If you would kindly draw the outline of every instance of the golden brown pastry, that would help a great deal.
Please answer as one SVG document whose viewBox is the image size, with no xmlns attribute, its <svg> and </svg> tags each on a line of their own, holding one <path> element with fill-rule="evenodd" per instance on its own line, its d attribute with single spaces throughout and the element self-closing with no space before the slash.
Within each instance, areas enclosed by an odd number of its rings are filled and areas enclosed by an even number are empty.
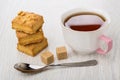
<svg viewBox="0 0 120 80">
<path fill-rule="evenodd" d="M 36 32 L 37 30 L 41 28 L 44 22 L 43 17 L 43 16 L 33 13 L 25 12 L 22 11 L 17 14 L 19 15 L 14 18 L 16 19 L 13 19 L 12 24 L 12 28 L 18 31 L 22 31 L 26 33 L 32 34 Z"/>
<path fill-rule="evenodd" d="M 28 34 L 23 32 L 17 31 L 16 30 L 16 35 L 18 39 L 18 43 L 22 45 L 27 45 L 28 44 L 40 42 L 44 39 L 44 35 L 42 30 L 40 31 L 35 32 L 37 33 L 32 34 Z"/>
<path fill-rule="evenodd" d="M 18 50 L 28 55 L 33 56 L 37 55 L 38 53 L 48 46 L 48 43 L 46 38 L 43 38 L 45 39 L 41 42 L 27 45 L 23 46 L 25 45 L 20 45 L 18 42 L 17 48 Z"/>
</svg>

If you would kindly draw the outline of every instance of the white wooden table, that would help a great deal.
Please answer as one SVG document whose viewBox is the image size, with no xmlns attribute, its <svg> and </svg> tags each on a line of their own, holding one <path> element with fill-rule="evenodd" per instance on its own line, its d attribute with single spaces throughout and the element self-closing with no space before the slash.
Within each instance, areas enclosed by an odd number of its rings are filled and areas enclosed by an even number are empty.
<svg viewBox="0 0 120 80">
<path fill-rule="evenodd" d="M 120 80 L 120 8 L 120 1 L 118 0 L 0 0 L 0 80 Z M 25 62 L 33 64 L 41 65 L 45 65 L 40 61 L 40 54 L 35 57 L 31 57 L 23 54 L 16 49 L 17 41 L 16 34 L 15 36 L 15 31 L 11 29 L 11 22 L 12 20 L 20 10 L 38 13 L 44 16 L 45 22 L 43 29 L 44 29 L 45 35 L 48 39 L 49 45 L 48 49 L 55 54 L 55 51 L 55 48 L 58 46 L 66 45 L 68 50 L 68 54 L 69 58 L 64 60 L 58 61 L 55 55 L 55 62 L 53 63 L 73 62 L 78 61 L 83 61 L 91 59 L 96 59 L 100 63 L 96 66 L 92 67 L 72 68 L 67 68 L 57 69 L 51 70 L 36 74 L 26 74 L 19 72 L 13 68 L 14 64 L 18 62 Z M 106 55 L 102 55 L 94 54 L 90 55 L 82 56 L 79 54 L 74 53 L 65 43 L 63 38 L 61 29 L 60 24 L 60 18 L 63 13 L 70 9 L 77 8 L 80 7 L 86 7 L 98 9 L 103 10 L 109 14 L 111 18 L 111 23 L 109 29 L 104 33 L 108 36 L 112 38 L 114 43 L 113 45 L 113 49 Z"/>
</svg>

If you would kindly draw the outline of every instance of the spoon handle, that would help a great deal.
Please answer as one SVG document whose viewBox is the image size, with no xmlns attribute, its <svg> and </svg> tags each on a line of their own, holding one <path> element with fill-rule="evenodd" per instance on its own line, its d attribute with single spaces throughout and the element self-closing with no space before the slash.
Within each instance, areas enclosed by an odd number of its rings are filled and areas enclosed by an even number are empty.
<svg viewBox="0 0 120 80">
<path fill-rule="evenodd" d="M 67 63 L 58 64 L 48 65 L 51 66 L 57 66 L 70 67 L 80 67 L 89 66 L 93 66 L 97 64 L 97 61 L 95 60 L 88 60 L 90 61 L 79 62 Z"/>
</svg>

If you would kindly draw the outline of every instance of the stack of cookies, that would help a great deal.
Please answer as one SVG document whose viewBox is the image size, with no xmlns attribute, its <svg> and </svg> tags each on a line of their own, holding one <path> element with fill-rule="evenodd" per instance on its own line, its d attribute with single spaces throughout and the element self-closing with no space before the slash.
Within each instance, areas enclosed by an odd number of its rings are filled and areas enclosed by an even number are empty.
<svg viewBox="0 0 120 80">
<path fill-rule="evenodd" d="M 16 30 L 16 35 L 18 39 L 17 49 L 22 52 L 28 54 L 26 55 L 34 56 L 36 55 L 41 51 L 48 46 L 48 44 L 47 40 L 44 36 L 43 29 L 42 31 L 42 26 L 44 22 L 43 17 L 40 15 L 33 13 L 26 12 L 20 11 L 22 12 L 19 12 L 17 16 L 13 19 L 12 24 L 12 28 Z"/>
</svg>

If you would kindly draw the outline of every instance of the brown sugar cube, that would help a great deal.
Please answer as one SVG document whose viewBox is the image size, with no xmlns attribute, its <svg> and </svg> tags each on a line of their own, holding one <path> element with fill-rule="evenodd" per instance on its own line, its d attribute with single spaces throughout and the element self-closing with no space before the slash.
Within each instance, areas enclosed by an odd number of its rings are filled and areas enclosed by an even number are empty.
<svg viewBox="0 0 120 80">
<path fill-rule="evenodd" d="M 56 51 L 57 57 L 59 60 L 64 59 L 68 58 L 67 57 L 67 51 L 65 47 L 64 46 L 56 48 Z"/>
<path fill-rule="evenodd" d="M 40 42 L 44 39 L 44 35 L 42 30 L 40 31 L 35 32 L 37 33 L 32 34 L 28 34 L 20 31 L 16 31 L 16 35 L 18 39 L 19 44 L 23 45 L 27 45 L 28 44 Z"/>
<path fill-rule="evenodd" d="M 22 12 L 19 12 L 17 16 L 12 20 L 12 28 L 18 31 L 23 31 L 23 32 L 31 34 L 36 33 L 37 30 L 41 28 L 44 22 L 43 17 L 43 16 L 33 13 L 21 11 Z"/>
<path fill-rule="evenodd" d="M 20 45 L 18 42 L 17 47 L 17 49 L 22 52 L 28 55 L 33 56 L 37 55 L 38 53 L 48 46 L 48 43 L 46 38 L 45 37 L 43 41 L 42 39 L 42 42 L 32 44 L 26 45 Z"/>
<path fill-rule="evenodd" d="M 41 54 L 41 59 L 43 63 L 47 64 L 47 65 L 52 63 L 53 61 L 54 63 L 54 58 L 53 54 L 49 51 L 45 51 L 45 52 Z"/>
</svg>

